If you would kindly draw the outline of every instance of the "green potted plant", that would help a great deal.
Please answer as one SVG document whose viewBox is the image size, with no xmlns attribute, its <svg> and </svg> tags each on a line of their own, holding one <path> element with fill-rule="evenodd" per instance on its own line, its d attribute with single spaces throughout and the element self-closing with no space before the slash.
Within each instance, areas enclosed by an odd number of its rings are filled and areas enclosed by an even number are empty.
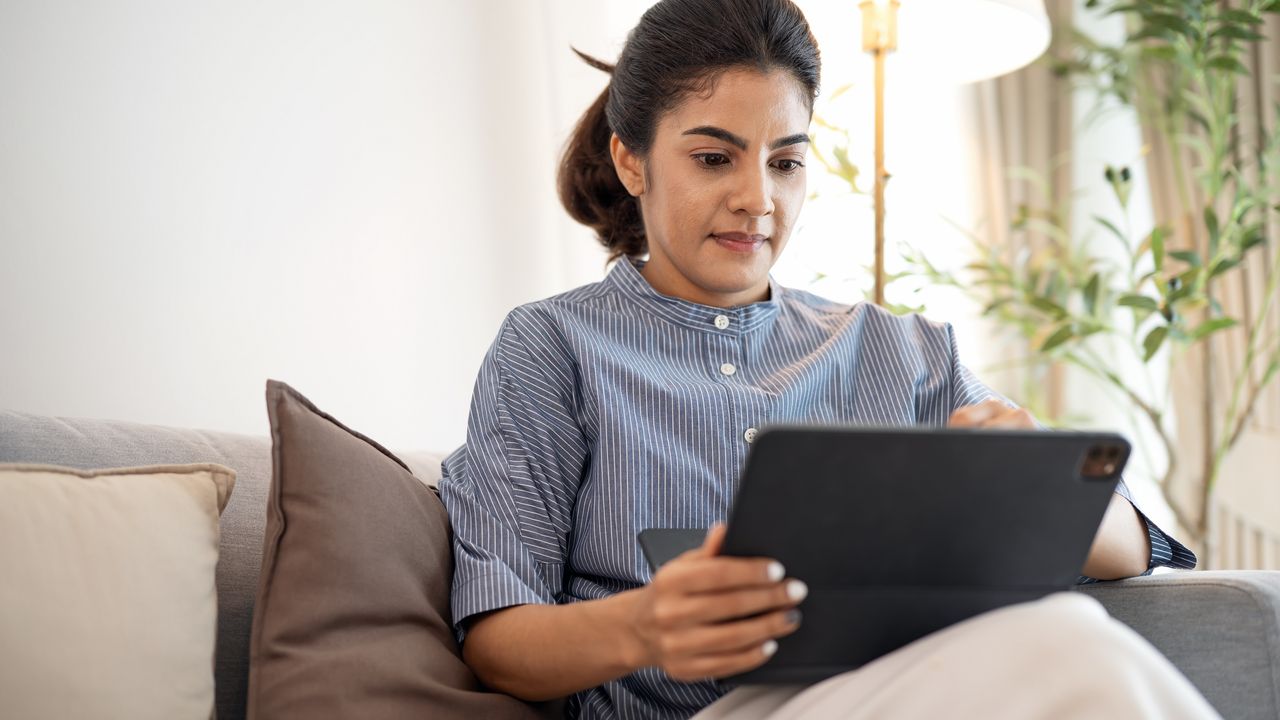
<svg viewBox="0 0 1280 720">
<path fill-rule="evenodd" d="M 1280 221 L 1280 131 L 1272 130 L 1255 146 L 1243 146 L 1235 129 L 1239 113 L 1238 81 L 1249 74 L 1241 55 L 1266 39 L 1259 32 L 1265 13 L 1280 11 L 1280 0 L 1253 0 L 1240 8 L 1209 0 L 1145 0 L 1141 2 L 1090 0 L 1085 6 L 1092 11 L 1126 16 L 1127 37 L 1112 46 L 1073 30 L 1070 57 L 1056 59 L 1054 70 L 1134 109 L 1145 132 L 1156 135 L 1171 151 L 1178 190 L 1176 206 L 1156 218 L 1156 228 L 1139 238 L 1128 223 L 1131 174 L 1127 166 L 1108 167 L 1103 178 L 1116 202 L 1116 220 L 1096 215 L 1094 233 L 1071 233 L 1067 225 L 1070 198 L 1044 198 L 1041 206 L 1022 206 L 1011 220 L 1012 237 L 1034 232 L 1046 240 L 1033 251 L 1016 251 L 972 237 L 977 256 L 962 270 L 938 268 L 918 251 L 905 252 L 911 271 L 931 282 L 950 286 L 982 303 L 983 313 L 1023 341 L 1031 365 L 1069 364 L 1117 392 L 1132 407 L 1160 440 L 1165 469 L 1157 483 L 1188 538 L 1208 560 L 1212 499 L 1225 459 L 1236 445 L 1264 390 L 1280 371 L 1280 336 L 1268 332 L 1279 299 L 1280 247 L 1265 253 L 1267 224 Z M 1202 383 L 1200 406 L 1215 419 L 1204 426 L 1195 493 L 1175 490 L 1181 446 L 1170 423 L 1170 392 L 1143 393 L 1117 371 L 1116 352 L 1130 354 L 1153 376 L 1164 377 L 1195 352 L 1208 352 L 1216 335 L 1239 332 L 1245 348 L 1239 359 L 1215 357 L 1214 362 L 1232 362 L 1229 397 L 1217 402 L 1210 382 Z M 1224 309 L 1224 288 L 1246 267 L 1258 264 L 1264 287 L 1261 304 L 1239 313 Z M 1182 150 L 1195 160 L 1185 164 Z"/>
</svg>

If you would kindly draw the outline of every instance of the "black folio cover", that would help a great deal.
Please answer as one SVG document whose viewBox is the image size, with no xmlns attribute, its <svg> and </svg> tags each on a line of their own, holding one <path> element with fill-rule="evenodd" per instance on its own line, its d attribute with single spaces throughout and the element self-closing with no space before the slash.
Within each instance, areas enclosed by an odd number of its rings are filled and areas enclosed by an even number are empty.
<svg viewBox="0 0 1280 720">
<path fill-rule="evenodd" d="M 647 529 L 640 532 L 638 538 L 644 554 L 649 563 L 651 570 L 656 573 L 659 567 L 684 552 L 699 547 L 703 544 L 707 533 L 707 529 L 681 529 L 663 528 L 661 529 Z"/>
<path fill-rule="evenodd" d="M 788 576 L 804 580 L 811 591 L 800 607 L 805 616 L 799 631 L 779 640 L 779 651 L 763 666 L 728 680 L 733 684 L 813 682 L 855 668 L 930 633 L 983 612 L 1069 588 L 1077 578 L 1130 450 L 1124 438 L 1110 433 L 907 429 L 875 430 L 832 427 L 780 426 L 762 431 L 754 443 L 729 516 L 723 555 L 776 558 L 786 566 Z M 645 530 L 640 541 L 651 564 L 655 566 L 702 542 L 706 530 Z"/>
</svg>

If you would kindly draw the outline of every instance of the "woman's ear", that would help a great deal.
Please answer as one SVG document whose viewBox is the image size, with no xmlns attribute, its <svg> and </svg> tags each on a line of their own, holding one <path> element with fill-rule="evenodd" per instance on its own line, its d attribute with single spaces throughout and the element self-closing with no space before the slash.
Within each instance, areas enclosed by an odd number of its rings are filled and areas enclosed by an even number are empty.
<svg viewBox="0 0 1280 720">
<path fill-rule="evenodd" d="M 614 166 L 620 181 L 632 196 L 637 197 L 645 193 L 645 183 L 644 160 L 629 149 L 616 134 L 612 134 L 610 140 L 610 150 Z"/>
</svg>

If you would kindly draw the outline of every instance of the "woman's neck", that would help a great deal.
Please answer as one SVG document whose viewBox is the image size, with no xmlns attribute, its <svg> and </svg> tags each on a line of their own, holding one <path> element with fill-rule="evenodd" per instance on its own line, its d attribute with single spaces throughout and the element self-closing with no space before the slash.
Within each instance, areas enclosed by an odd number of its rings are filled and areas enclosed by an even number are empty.
<svg viewBox="0 0 1280 720">
<path fill-rule="evenodd" d="M 761 286 L 738 291 L 722 292 L 703 288 L 691 280 L 671 264 L 660 260 L 656 262 L 651 259 L 640 267 L 639 272 L 654 290 L 663 295 L 713 307 L 728 308 L 740 306 L 770 299 L 770 288 L 767 277 Z"/>
</svg>

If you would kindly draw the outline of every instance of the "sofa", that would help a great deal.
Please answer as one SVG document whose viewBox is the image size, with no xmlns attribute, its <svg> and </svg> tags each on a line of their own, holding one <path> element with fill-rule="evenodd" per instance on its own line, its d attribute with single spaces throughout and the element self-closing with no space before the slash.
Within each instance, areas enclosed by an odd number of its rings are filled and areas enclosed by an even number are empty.
<svg viewBox="0 0 1280 720">
<path fill-rule="evenodd" d="M 235 488 L 220 518 L 219 558 L 216 569 L 217 629 L 214 676 L 217 717 L 221 720 L 243 719 L 248 689 L 250 632 L 262 558 L 267 499 L 273 469 L 270 437 L 159 426 L 100 419 L 67 418 L 0 410 L 0 462 L 52 464 L 84 469 L 186 463 L 216 463 L 236 470 Z M 1280 572 L 1184 571 L 1078 587 L 1077 591 L 1093 595 L 1115 617 L 1133 628 L 1162 652 L 1193 682 L 1226 718 L 1280 718 Z M 434 488 L 439 476 L 440 453 L 396 452 L 417 478 Z"/>
</svg>

